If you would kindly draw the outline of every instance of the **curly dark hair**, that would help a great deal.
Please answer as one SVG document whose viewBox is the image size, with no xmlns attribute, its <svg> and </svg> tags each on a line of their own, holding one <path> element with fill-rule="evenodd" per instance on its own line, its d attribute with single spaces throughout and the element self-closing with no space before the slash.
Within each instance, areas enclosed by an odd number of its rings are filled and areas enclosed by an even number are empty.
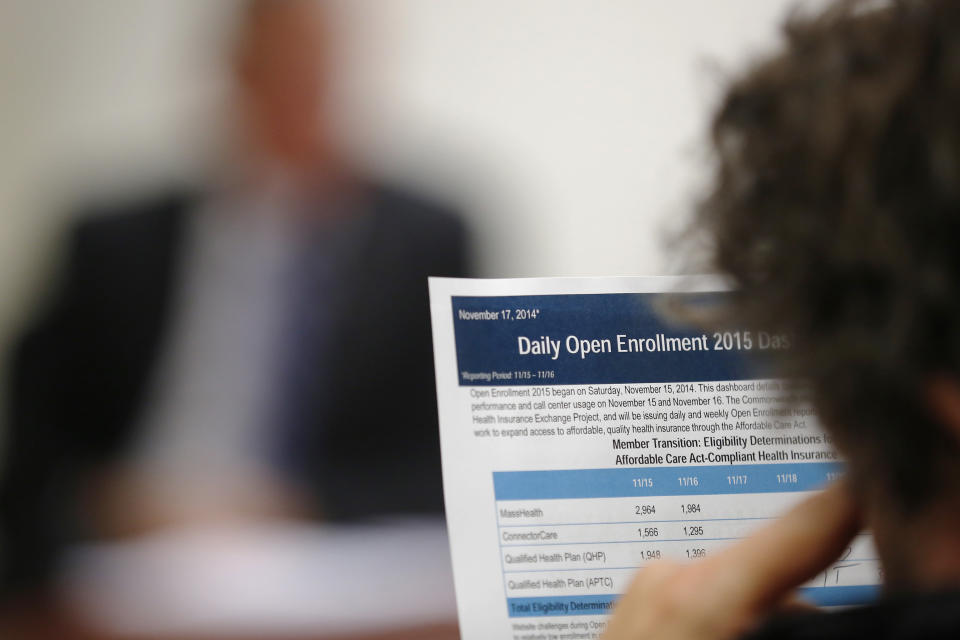
<svg viewBox="0 0 960 640">
<path fill-rule="evenodd" d="M 711 125 L 716 167 L 711 189 L 698 207 L 694 229 L 708 240 L 711 263 L 732 278 L 738 289 L 726 319 L 744 327 L 775 327 L 793 335 L 794 347 L 781 361 L 786 373 L 810 380 L 812 397 L 824 423 L 850 458 L 854 479 L 882 485 L 907 510 L 924 504 L 943 486 L 957 487 L 959 446 L 934 419 L 923 396 L 932 375 L 960 375 L 960 225 L 960 1 L 920 0 L 885 4 L 844 1 L 814 16 L 794 16 L 785 27 L 787 45 L 781 53 L 756 64 L 730 86 Z"/>
</svg>

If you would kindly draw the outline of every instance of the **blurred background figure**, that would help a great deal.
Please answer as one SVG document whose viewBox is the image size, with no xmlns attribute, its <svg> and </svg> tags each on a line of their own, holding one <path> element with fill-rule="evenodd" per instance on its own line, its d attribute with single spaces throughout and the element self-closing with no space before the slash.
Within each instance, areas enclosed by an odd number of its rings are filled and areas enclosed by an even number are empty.
<svg viewBox="0 0 960 640">
<path fill-rule="evenodd" d="M 2 471 L 2 587 L 7 594 L 46 586 L 66 545 L 179 527 L 239 525 L 257 520 L 303 518 L 332 522 L 395 514 L 441 514 L 442 496 L 426 280 L 428 276 L 467 276 L 465 229 L 447 208 L 417 195 L 373 182 L 351 167 L 335 140 L 330 101 L 332 23 L 322 4 L 301 0 L 253 0 L 244 4 L 232 51 L 234 139 L 212 183 L 133 199 L 84 214 L 70 233 L 62 277 L 34 323 L 15 346 L 9 376 L 9 430 Z"/>
</svg>

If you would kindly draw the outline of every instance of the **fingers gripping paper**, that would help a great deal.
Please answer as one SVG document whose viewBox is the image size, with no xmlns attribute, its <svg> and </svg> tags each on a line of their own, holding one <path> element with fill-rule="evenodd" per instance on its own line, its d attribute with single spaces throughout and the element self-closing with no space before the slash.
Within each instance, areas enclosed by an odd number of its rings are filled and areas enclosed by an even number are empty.
<svg viewBox="0 0 960 640">
<path fill-rule="evenodd" d="M 735 331 L 681 326 L 663 319 L 664 300 L 706 306 L 726 295 L 718 280 L 701 278 L 578 278 L 574 279 L 484 280 L 431 279 L 430 288 L 446 506 L 461 629 L 464 639 L 590 639 L 602 634 L 609 609 L 639 569 L 661 557 L 690 562 L 710 555 L 772 519 L 808 494 L 843 474 L 843 465 L 802 396 L 800 382 L 765 377 L 763 360 L 790 346 L 790 337 L 748 327 Z M 869 536 L 862 535 L 829 567 L 800 589 L 802 597 L 825 606 L 864 603 L 875 596 L 881 571 Z"/>
</svg>

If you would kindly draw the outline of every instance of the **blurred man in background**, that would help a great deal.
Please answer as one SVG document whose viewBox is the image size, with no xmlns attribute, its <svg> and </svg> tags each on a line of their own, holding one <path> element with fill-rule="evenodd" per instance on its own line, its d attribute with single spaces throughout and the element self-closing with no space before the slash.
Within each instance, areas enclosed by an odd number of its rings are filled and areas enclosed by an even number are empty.
<svg viewBox="0 0 960 640">
<path fill-rule="evenodd" d="M 44 309 L 17 345 L 11 361 L 9 432 L 0 488 L 2 587 L 7 594 L 42 586 L 54 570 L 59 552 L 69 543 L 195 523 L 298 517 L 345 520 L 378 514 L 440 512 L 442 505 L 426 283 L 427 275 L 466 276 L 465 235 L 459 221 L 444 208 L 404 192 L 368 182 L 351 169 L 334 142 L 330 111 L 330 18 L 315 2 L 257 0 L 247 3 L 233 53 L 239 134 L 219 182 L 196 192 L 175 192 L 86 214 L 70 235 L 62 277 Z"/>
</svg>

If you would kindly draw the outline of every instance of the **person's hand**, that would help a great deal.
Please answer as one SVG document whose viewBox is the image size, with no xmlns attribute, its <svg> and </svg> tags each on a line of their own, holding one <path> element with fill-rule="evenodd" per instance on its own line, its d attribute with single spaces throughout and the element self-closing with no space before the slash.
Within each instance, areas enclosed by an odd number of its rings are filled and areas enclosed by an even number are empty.
<svg viewBox="0 0 960 640">
<path fill-rule="evenodd" d="M 88 514 L 97 537 L 107 539 L 133 537 L 165 529 L 209 525 L 223 525 L 232 526 L 261 521 L 301 519 L 320 520 L 320 514 L 310 509 L 308 500 L 294 489 L 277 483 L 270 478 L 253 474 L 232 479 L 221 486 L 212 486 L 171 475 L 151 476 L 134 468 L 121 466 L 100 469 L 88 478 L 82 494 L 84 512 Z"/>
<path fill-rule="evenodd" d="M 777 608 L 790 600 L 794 588 L 811 578 L 839 556 L 860 528 L 858 511 L 846 485 L 840 484 L 831 487 L 799 504 L 780 518 L 748 538 L 704 560 L 684 565 L 663 561 L 653 563 L 638 572 L 631 586 L 614 608 L 603 640 L 689 640 L 723 640 L 735 638 L 757 626 Z"/>
</svg>

